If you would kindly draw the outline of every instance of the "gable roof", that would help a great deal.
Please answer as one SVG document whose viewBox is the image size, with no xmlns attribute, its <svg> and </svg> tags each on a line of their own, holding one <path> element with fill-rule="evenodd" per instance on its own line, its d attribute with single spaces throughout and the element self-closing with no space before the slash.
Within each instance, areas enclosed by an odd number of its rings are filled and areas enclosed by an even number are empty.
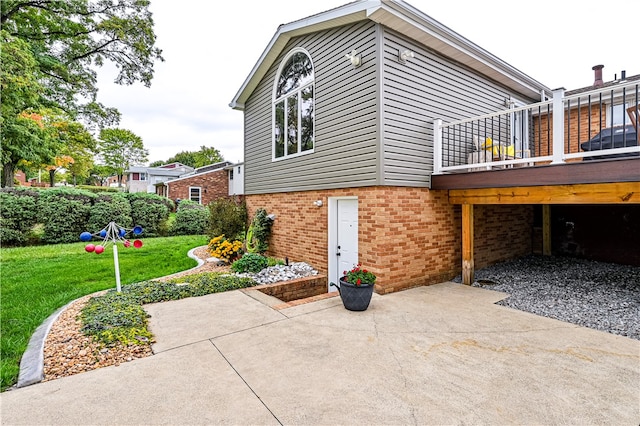
<svg viewBox="0 0 640 426">
<path fill-rule="evenodd" d="M 463 64 L 491 78 L 516 91 L 533 98 L 540 98 L 540 92 L 552 93 L 549 88 L 508 64 L 424 13 L 403 1 L 397 0 L 360 0 L 286 24 L 280 25 L 259 59 L 229 105 L 234 109 L 243 110 L 245 103 L 288 42 L 294 37 L 349 24 L 368 19 L 405 35 L 430 48 Z"/>
<path fill-rule="evenodd" d="M 600 87 L 595 87 L 594 85 L 588 86 L 581 88 L 567 91 L 563 94 L 566 96 L 569 96 L 581 93 L 584 93 L 593 90 L 598 90 L 618 85 L 623 83 L 635 81 L 640 81 L 640 74 L 627 77 L 623 80 L 621 79 L 617 80 L 613 80 L 605 83 Z"/>
<path fill-rule="evenodd" d="M 196 169 L 192 172 L 187 174 L 184 174 L 174 179 L 169 180 L 163 183 L 166 184 L 171 184 L 175 182 L 191 178 L 200 176 L 206 174 L 223 170 L 227 170 L 229 166 L 233 166 L 232 162 L 226 161 L 220 162 L 204 166 Z"/>
</svg>

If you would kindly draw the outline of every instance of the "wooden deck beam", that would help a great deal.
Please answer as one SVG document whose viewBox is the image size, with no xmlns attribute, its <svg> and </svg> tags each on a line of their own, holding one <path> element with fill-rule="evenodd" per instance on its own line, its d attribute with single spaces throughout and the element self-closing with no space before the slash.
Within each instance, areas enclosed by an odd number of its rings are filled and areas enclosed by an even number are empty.
<svg viewBox="0 0 640 426">
<path fill-rule="evenodd" d="M 640 204 L 640 182 L 617 182 L 615 183 L 605 183 L 562 185 L 536 186 L 526 186 L 503 188 L 449 189 L 449 203 L 454 204 L 580 204 Z"/>
</svg>

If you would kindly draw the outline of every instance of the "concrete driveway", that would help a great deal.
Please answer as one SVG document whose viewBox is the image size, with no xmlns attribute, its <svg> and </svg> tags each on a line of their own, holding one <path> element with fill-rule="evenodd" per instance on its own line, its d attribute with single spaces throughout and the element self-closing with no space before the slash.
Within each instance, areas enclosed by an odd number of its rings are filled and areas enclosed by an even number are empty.
<svg viewBox="0 0 640 426">
<path fill-rule="evenodd" d="M 640 418 L 640 342 L 495 305 L 505 294 L 448 282 L 375 297 L 366 312 L 346 312 L 338 297 L 275 311 L 253 291 L 236 291 L 146 306 L 157 341 L 152 357 L 3 393 L 1 397 L 1 424 L 404 424 L 585 424 L 638 425 Z"/>
</svg>

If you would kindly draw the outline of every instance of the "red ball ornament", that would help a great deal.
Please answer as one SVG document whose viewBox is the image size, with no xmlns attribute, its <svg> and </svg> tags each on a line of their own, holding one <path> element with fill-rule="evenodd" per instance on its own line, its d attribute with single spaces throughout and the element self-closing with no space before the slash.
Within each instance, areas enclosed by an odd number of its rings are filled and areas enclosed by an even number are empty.
<svg viewBox="0 0 640 426">
<path fill-rule="evenodd" d="M 100 245 L 96 246 L 95 247 L 95 252 L 96 254 L 100 254 L 104 252 L 104 247 Z"/>
<path fill-rule="evenodd" d="M 129 240 L 125 240 L 123 244 L 125 248 L 129 248 L 131 246 L 131 242 Z"/>
<path fill-rule="evenodd" d="M 93 252 L 95 249 L 96 248 L 95 245 L 91 244 L 87 244 L 85 247 L 85 250 L 88 252 Z"/>
<path fill-rule="evenodd" d="M 135 248 L 141 248 L 143 244 L 141 240 L 135 240 L 133 244 Z"/>
</svg>

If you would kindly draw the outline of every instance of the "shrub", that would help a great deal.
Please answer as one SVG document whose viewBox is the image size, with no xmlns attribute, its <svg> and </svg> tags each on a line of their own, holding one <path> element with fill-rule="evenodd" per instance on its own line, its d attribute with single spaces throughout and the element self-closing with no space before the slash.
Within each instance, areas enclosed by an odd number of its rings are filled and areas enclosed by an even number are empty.
<svg viewBox="0 0 640 426">
<path fill-rule="evenodd" d="M 106 225 L 112 221 L 123 227 L 128 228 L 132 228 L 131 206 L 123 194 L 110 194 L 104 193 L 98 195 L 90 209 L 90 214 L 86 230 L 93 233 L 97 232 L 105 228 Z"/>
<path fill-rule="evenodd" d="M 241 258 L 236 261 L 231 265 L 231 269 L 235 272 L 240 273 L 250 272 L 251 273 L 257 273 L 269 266 L 267 258 L 259 254 L 255 253 L 245 253 Z"/>
<path fill-rule="evenodd" d="M 267 258 L 268 263 L 268 267 L 270 267 L 278 265 L 285 265 L 285 264 L 284 260 L 276 258 L 270 257 Z"/>
<path fill-rule="evenodd" d="M 36 190 L 5 188 L 0 191 L 0 241 L 5 245 L 12 245 L 21 244 L 25 242 L 31 229 L 37 222 L 38 215 L 37 202 L 39 194 Z"/>
<path fill-rule="evenodd" d="M 173 207 L 173 202 L 167 198 L 161 197 L 155 194 L 141 193 L 130 193 L 125 195 L 131 204 L 131 214 L 134 225 L 141 225 L 144 231 L 144 236 L 150 237 L 164 235 L 167 233 L 163 223 L 168 219 L 169 213 Z"/>
<path fill-rule="evenodd" d="M 225 261 L 228 263 L 236 259 L 241 254 L 242 248 L 242 242 L 238 240 L 230 241 L 226 239 L 224 235 L 221 235 L 212 239 L 211 239 L 208 245 L 208 249 L 212 256 Z"/>
<path fill-rule="evenodd" d="M 235 239 L 243 239 L 247 220 L 247 211 L 245 201 L 238 202 L 231 198 L 225 197 L 213 201 L 209 204 L 210 218 L 210 225 L 207 233 L 210 239 L 220 235 L 227 235 Z"/>
<path fill-rule="evenodd" d="M 273 223 L 273 219 L 269 218 L 265 209 L 260 208 L 257 209 L 251 224 L 247 233 L 246 242 L 247 251 L 255 253 L 265 253 L 268 249 L 268 242 L 271 234 L 271 230 Z"/>
<path fill-rule="evenodd" d="M 209 210 L 196 202 L 185 200 L 179 203 L 175 217 L 175 221 L 171 230 L 171 235 L 196 235 L 205 234 L 209 223 Z"/>
<path fill-rule="evenodd" d="M 48 189 L 40 192 L 38 205 L 40 220 L 44 225 L 42 240 L 49 243 L 77 242 L 81 232 L 87 231 L 87 227 L 92 201 L 96 196 L 90 192 L 86 191 L 69 188 L 56 188 L 54 189 Z"/>
</svg>

